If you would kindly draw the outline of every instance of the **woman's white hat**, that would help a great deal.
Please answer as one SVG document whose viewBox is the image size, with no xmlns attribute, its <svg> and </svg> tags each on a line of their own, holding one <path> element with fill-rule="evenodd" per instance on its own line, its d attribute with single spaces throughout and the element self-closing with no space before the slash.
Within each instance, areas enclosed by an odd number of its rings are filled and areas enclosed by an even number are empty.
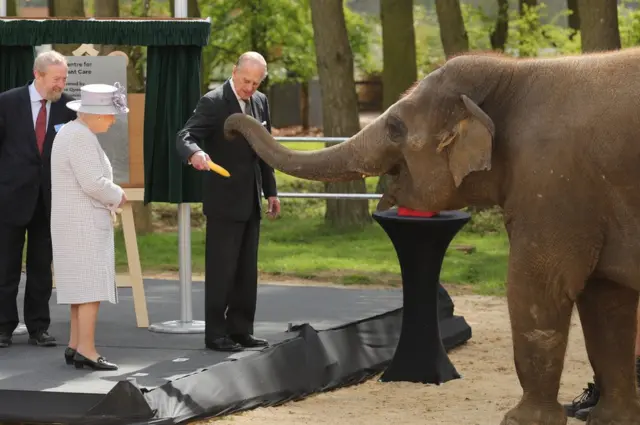
<svg viewBox="0 0 640 425">
<path fill-rule="evenodd" d="M 81 87 L 81 95 L 80 100 L 71 101 L 66 104 L 68 108 L 78 112 L 92 114 L 107 115 L 124 114 L 129 112 L 127 105 L 125 88 L 116 82 L 114 85 L 102 84 L 88 84 Z"/>
</svg>

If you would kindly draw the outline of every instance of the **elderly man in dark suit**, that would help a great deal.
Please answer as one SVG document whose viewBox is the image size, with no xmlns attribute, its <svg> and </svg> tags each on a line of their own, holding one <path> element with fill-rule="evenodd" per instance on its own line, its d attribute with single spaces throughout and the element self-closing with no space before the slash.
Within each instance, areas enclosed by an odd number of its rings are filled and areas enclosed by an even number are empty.
<svg viewBox="0 0 640 425">
<path fill-rule="evenodd" d="M 16 299 L 20 280 L 25 235 L 28 239 L 26 257 L 26 287 L 24 301 L 24 319 L 29 335 L 29 343 L 38 346 L 56 346 L 56 339 L 48 333 L 50 322 L 49 302 L 52 291 L 52 252 L 49 221 L 51 201 L 50 156 L 54 137 L 61 126 L 76 117 L 75 113 L 64 106 L 73 98 L 63 93 L 66 84 L 68 67 L 65 57 L 54 51 L 39 54 L 34 63 L 34 79 L 25 86 L 9 90 L 0 94 L 0 347 L 9 347 L 12 342 L 12 335 L 19 322 Z"/>
<path fill-rule="evenodd" d="M 205 345 L 210 349 L 222 351 L 237 351 L 247 347 L 267 346 L 267 341 L 252 336 L 257 294 L 257 260 L 261 211 L 261 190 L 268 202 L 267 215 L 272 218 L 280 213 L 280 205 L 277 194 L 274 170 L 258 157 L 244 138 L 240 137 L 230 141 L 224 138 L 224 122 L 229 115 L 235 113 L 245 113 L 254 117 L 271 131 L 269 108 L 266 96 L 256 90 L 267 75 L 267 63 L 260 54 L 252 52 L 242 54 L 233 68 L 232 77 L 221 86 L 209 92 L 200 99 L 192 116 L 178 134 L 176 143 L 177 149 L 182 158 L 198 170 L 209 170 L 207 162 L 211 157 L 231 173 L 229 178 L 210 172 L 204 176 L 203 195 L 203 209 L 207 219 L 206 240 L 205 295 Z"/>
</svg>

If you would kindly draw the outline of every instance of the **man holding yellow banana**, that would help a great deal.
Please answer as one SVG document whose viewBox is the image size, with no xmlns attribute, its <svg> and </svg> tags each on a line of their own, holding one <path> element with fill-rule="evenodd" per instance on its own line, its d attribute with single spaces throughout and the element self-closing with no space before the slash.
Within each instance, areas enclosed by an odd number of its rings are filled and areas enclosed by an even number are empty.
<svg viewBox="0 0 640 425">
<path fill-rule="evenodd" d="M 239 351 L 246 347 L 263 347 L 268 342 L 252 336 L 257 294 L 257 260 L 261 211 L 261 191 L 268 202 L 267 216 L 274 219 L 280 212 L 274 170 L 258 157 L 245 139 L 241 135 L 230 141 L 224 137 L 224 121 L 232 113 L 245 113 L 251 115 L 271 131 L 269 108 L 266 96 L 256 90 L 267 74 L 267 64 L 263 57 L 254 51 L 242 54 L 233 68 L 232 77 L 222 85 L 204 95 L 199 101 L 193 114 L 177 136 L 176 147 L 182 158 L 197 170 L 208 171 L 204 176 L 203 193 L 203 211 L 207 218 L 205 266 L 205 343 L 208 348 L 221 351 Z"/>
</svg>

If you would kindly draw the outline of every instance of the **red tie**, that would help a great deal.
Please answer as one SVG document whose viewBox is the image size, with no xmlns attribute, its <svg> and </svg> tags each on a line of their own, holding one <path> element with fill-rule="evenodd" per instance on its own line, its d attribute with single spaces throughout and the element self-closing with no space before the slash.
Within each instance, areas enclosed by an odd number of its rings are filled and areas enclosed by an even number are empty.
<svg viewBox="0 0 640 425">
<path fill-rule="evenodd" d="M 42 98 L 41 103 L 41 107 L 36 120 L 35 131 L 38 149 L 41 155 L 42 154 L 46 132 L 46 100 Z"/>
</svg>

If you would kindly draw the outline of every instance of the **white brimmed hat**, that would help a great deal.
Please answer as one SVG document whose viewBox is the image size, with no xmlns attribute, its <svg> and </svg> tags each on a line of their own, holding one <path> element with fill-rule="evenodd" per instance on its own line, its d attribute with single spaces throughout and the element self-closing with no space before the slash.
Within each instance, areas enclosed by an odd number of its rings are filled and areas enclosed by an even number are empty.
<svg viewBox="0 0 640 425">
<path fill-rule="evenodd" d="M 107 115 L 124 114 L 129 112 L 127 105 L 125 88 L 116 82 L 114 85 L 102 84 L 88 84 L 81 87 L 81 95 L 80 100 L 71 101 L 66 104 L 68 108 L 78 112 L 92 114 Z"/>
</svg>

